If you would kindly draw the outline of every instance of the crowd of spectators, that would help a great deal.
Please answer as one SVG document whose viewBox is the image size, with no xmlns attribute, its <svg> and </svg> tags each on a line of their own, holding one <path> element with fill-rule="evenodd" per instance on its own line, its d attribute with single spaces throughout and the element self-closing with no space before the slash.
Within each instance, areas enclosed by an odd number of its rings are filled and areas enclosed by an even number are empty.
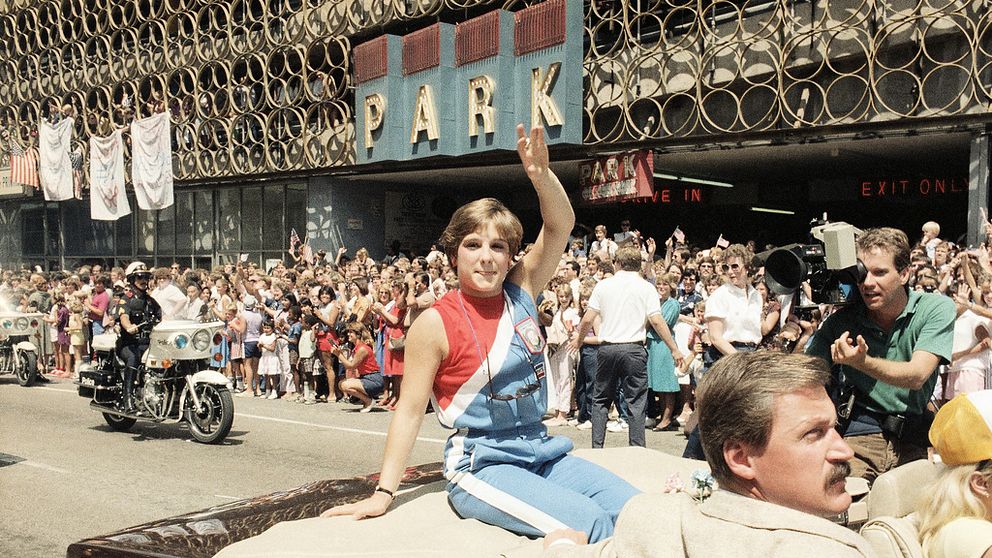
<svg viewBox="0 0 992 558">
<path fill-rule="evenodd" d="M 593 429 L 593 447 L 602 447 L 605 431 L 628 433 L 631 445 L 644 445 L 644 430 L 683 431 L 688 437 L 687 455 L 702 458 L 706 442 L 695 427 L 695 388 L 716 362 L 734 353 L 760 351 L 813 354 L 835 366 L 891 379 L 892 387 L 918 393 L 931 413 L 958 395 L 979 393 L 992 387 L 992 247 L 966 248 L 941 238 L 937 222 L 924 223 L 915 242 L 896 229 L 871 229 L 856 246 L 868 273 L 852 306 L 817 304 L 807 284 L 790 295 L 770 290 L 761 255 L 753 242 L 699 246 L 677 229 L 662 245 L 644 237 L 625 220 L 615 236 L 603 225 L 576 228 L 556 272 L 535 302 L 547 345 L 547 428 Z M 223 340 L 210 364 L 224 372 L 239 396 L 289 400 L 310 405 L 331 400 L 359 405 L 359 412 L 394 408 L 401 394 L 406 332 L 420 314 L 459 284 L 445 253 L 433 247 L 426 255 L 407 256 L 394 244 L 383 261 L 374 261 L 363 247 L 351 254 L 342 247 L 333 256 L 294 245 L 290 261 L 265 270 L 244 260 L 209 270 L 184 268 L 179 264 L 153 269 L 153 296 L 162 308 L 163 319 L 222 323 Z M 8 310 L 43 313 L 54 351 L 42 362 L 47 374 L 73 378 L 90 355 L 92 337 L 114 330 L 118 306 L 130 291 L 122 268 L 94 265 L 54 272 L 4 270 L 0 276 L 0 297 Z M 906 365 L 916 364 L 919 349 L 932 354 L 922 368 L 925 381 L 909 381 L 883 367 L 867 345 L 881 345 L 882 357 L 900 363 L 896 337 L 912 327 L 898 321 L 925 308 L 952 308 L 954 313 L 933 311 L 929 316 L 953 321 L 953 345 L 948 354 L 919 340 L 939 337 L 939 332 L 915 338 L 903 354 Z M 921 457 L 889 438 L 885 416 L 869 407 L 865 416 L 879 415 L 880 437 L 897 450 L 893 466 Z M 858 316 L 867 316 L 884 339 L 838 330 Z M 933 508 L 927 511 L 924 534 L 929 539 L 942 524 Z M 870 479 L 885 470 L 869 457 L 866 467 L 853 471 Z M 866 453 L 847 433 L 845 439 L 859 459 Z M 972 475 L 974 467 L 968 460 L 962 475 Z M 988 468 L 987 459 L 978 464 L 980 473 Z M 849 310 L 863 304 L 861 315 Z"/>
<path fill-rule="evenodd" d="M 214 349 L 221 356 L 209 362 L 228 376 L 237 395 L 287 399 L 306 404 L 346 399 L 360 403 L 366 413 L 376 404 L 386 409 L 394 408 L 400 394 L 405 332 L 413 320 L 456 282 L 443 253 L 433 250 L 428 257 L 409 258 L 398 254 L 376 263 L 362 247 L 350 258 L 342 247 L 333 260 L 320 251 L 309 258 L 298 256 L 290 267 L 280 263 L 267 271 L 243 261 L 206 270 L 184 268 L 178 264 L 154 269 L 151 295 L 162 308 L 162 319 L 223 323 L 222 344 Z M 7 310 L 44 313 L 53 353 L 41 363 L 47 373 L 68 378 L 78 377 L 79 364 L 90 359 L 92 338 L 116 327 L 118 308 L 131 289 L 121 267 L 104 269 L 99 265 L 84 265 L 72 271 L 3 271 L 0 293 Z"/>
<path fill-rule="evenodd" d="M 241 261 L 209 270 L 184 268 L 178 264 L 154 269 L 153 295 L 163 308 L 163 318 L 224 322 L 222 359 L 214 362 L 230 379 L 239 395 L 286 398 L 308 404 L 349 398 L 368 410 L 376 405 L 393 409 L 401 390 L 405 331 L 421 312 L 458 283 L 445 254 L 434 247 L 424 255 L 409 256 L 393 244 L 384 259 L 376 262 L 365 249 L 313 253 L 296 244 L 288 261 L 267 269 Z M 624 219 L 619 233 L 610 234 L 606 226 L 577 226 L 555 276 L 536 302 L 548 342 L 549 382 L 548 426 L 592 429 L 591 414 L 602 316 L 598 316 L 582 340 L 575 341 L 595 285 L 619 273 L 618 249 L 635 246 L 641 256 L 641 276 L 655 286 L 663 317 L 676 345 L 672 348 L 649 326 L 645 343 L 648 349 L 647 399 L 644 425 L 655 430 L 673 430 L 690 425 L 694 387 L 706 369 L 723 355 L 740 350 L 803 351 L 821 323 L 835 308 L 810 302 L 808 290 L 789 297 L 770 292 L 753 242 L 701 246 L 677 230 L 661 244 L 643 236 Z M 941 238 L 937 223 L 926 223 L 911 250 L 908 289 L 953 298 L 957 308 L 953 360 L 941 368 L 934 399 L 939 403 L 957 394 L 984 388 L 990 365 L 989 323 L 992 318 L 992 265 L 988 249 L 966 249 Z M 0 292 L 11 310 L 44 312 L 54 349 L 49 366 L 51 374 L 72 376 L 89 354 L 89 339 L 115 325 L 115 308 L 128 289 L 122 269 L 85 265 L 73 270 L 51 272 L 3 271 Z M 616 382 L 609 432 L 628 432 L 631 418 L 623 382 Z"/>
</svg>

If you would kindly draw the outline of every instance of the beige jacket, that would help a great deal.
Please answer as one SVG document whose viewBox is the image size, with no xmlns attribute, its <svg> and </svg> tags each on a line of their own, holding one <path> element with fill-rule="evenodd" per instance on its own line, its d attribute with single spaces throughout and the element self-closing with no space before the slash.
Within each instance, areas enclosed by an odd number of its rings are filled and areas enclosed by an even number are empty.
<svg viewBox="0 0 992 558">
<path fill-rule="evenodd" d="M 708 558 L 730 556 L 737 558 L 795 558 L 872 557 L 874 553 L 866 540 L 856 533 L 825 519 L 777 505 L 719 490 L 701 505 L 686 494 L 642 494 L 630 500 L 619 516 L 613 537 L 588 546 L 560 546 L 545 551 L 543 557 L 632 558 Z"/>
</svg>

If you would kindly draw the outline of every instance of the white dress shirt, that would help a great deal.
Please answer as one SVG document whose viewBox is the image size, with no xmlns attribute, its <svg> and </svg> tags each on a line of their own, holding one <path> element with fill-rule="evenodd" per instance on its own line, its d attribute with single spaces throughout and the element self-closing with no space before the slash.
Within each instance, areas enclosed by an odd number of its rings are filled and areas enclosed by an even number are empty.
<svg viewBox="0 0 992 558">
<path fill-rule="evenodd" d="M 649 315 L 661 312 L 659 297 L 655 287 L 641 276 L 640 272 L 620 270 L 612 277 L 604 279 L 597 284 L 590 297 L 588 307 L 599 312 L 602 322 L 599 331 L 599 337 L 604 343 L 644 343 L 646 336 L 646 325 Z"/>
<path fill-rule="evenodd" d="M 761 314 L 763 303 L 761 295 L 756 289 L 749 287 L 746 291 L 727 282 L 718 289 L 706 300 L 705 319 L 718 318 L 723 319 L 724 325 L 723 339 L 729 342 L 750 343 L 758 344 L 762 339 L 761 328 Z"/>
</svg>

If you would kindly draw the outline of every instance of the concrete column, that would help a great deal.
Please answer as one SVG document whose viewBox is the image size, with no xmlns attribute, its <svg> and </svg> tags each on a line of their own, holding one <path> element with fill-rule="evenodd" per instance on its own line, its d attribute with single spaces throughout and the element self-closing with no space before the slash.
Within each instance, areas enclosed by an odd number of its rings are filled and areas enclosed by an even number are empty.
<svg viewBox="0 0 992 558">
<path fill-rule="evenodd" d="M 990 173 L 990 133 L 983 133 L 972 138 L 971 143 L 969 167 L 969 185 L 967 223 L 967 241 L 969 245 L 977 246 L 981 242 L 985 241 L 985 224 L 988 220 Z"/>
</svg>

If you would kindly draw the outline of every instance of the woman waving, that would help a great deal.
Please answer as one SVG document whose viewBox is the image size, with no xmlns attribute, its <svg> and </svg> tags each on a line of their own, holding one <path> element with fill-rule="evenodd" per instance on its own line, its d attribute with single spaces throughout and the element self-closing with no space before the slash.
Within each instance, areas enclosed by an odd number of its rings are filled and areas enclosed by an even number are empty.
<svg viewBox="0 0 992 558">
<path fill-rule="evenodd" d="M 534 300 L 555 272 L 574 222 L 574 214 L 560 182 L 550 168 L 542 127 L 534 127 L 528 136 L 518 124 L 518 155 L 536 192 L 544 224 L 531 250 L 514 266 L 513 258 L 522 243 L 523 231 L 519 220 L 501 202 L 490 198 L 474 201 L 456 210 L 442 236 L 445 251 L 458 276 L 458 289 L 449 292 L 417 319 L 407 333 L 403 393 L 389 429 L 379 487 L 367 500 L 326 510 L 325 515 L 377 516 L 386 512 L 399 485 L 429 398 L 442 425 L 456 430 L 446 444 L 444 473 L 448 481 L 449 500 L 460 516 L 471 517 L 524 535 L 539 536 L 565 527 L 587 532 L 593 541 L 609 536 L 619 510 L 637 491 L 626 482 L 596 465 L 568 455 L 573 443 L 566 437 L 550 437 L 541 421 L 547 406 L 544 347 Z"/>
</svg>

